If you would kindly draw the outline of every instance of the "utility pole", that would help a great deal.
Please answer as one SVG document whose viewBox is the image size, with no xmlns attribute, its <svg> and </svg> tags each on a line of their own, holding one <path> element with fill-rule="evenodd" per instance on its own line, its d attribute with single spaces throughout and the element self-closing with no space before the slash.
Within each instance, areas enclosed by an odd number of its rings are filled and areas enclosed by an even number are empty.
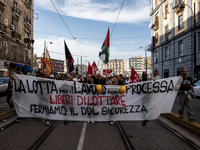
<svg viewBox="0 0 200 150">
<path fill-rule="evenodd" d="M 145 61 L 146 65 L 146 74 L 147 72 L 148 67 L 147 64 L 147 47 L 145 45 L 145 59 L 146 63 Z"/>
</svg>

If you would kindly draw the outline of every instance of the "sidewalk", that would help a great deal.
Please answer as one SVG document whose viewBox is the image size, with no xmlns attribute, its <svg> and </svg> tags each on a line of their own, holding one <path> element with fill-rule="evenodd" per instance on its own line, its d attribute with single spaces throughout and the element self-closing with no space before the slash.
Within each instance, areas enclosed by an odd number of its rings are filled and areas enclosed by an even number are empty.
<svg viewBox="0 0 200 150">
<path fill-rule="evenodd" d="M 199 135 L 200 135 L 200 124 L 199 124 L 195 122 L 189 122 L 187 118 L 180 119 L 180 116 L 178 114 L 171 112 L 172 113 L 164 114 L 165 118 L 166 117 L 183 126 L 193 131 Z"/>
</svg>

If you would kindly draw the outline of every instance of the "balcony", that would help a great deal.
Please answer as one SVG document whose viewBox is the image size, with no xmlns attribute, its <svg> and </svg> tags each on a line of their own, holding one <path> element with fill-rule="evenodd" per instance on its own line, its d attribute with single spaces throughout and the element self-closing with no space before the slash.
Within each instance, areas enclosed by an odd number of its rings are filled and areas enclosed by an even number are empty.
<svg viewBox="0 0 200 150">
<path fill-rule="evenodd" d="M 183 1 L 179 3 L 177 3 L 171 8 L 174 10 L 173 13 L 177 13 L 177 14 L 182 10 L 184 10 L 184 7 L 180 7 L 185 4 L 184 3 Z"/>
<path fill-rule="evenodd" d="M 0 7 L 3 11 L 4 7 L 6 7 L 6 0 L 0 0 Z"/>
<path fill-rule="evenodd" d="M 152 24 L 151 28 L 154 32 L 155 31 L 159 28 L 159 23 L 160 22 L 156 21 Z"/>
<path fill-rule="evenodd" d="M 12 7 L 12 13 L 13 17 L 14 17 L 18 19 L 21 17 L 21 11 L 18 9 L 20 8 Z"/>
<path fill-rule="evenodd" d="M 0 33 L 7 33 L 7 26 L 3 25 L 5 24 L 0 23 Z"/>
<path fill-rule="evenodd" d="M 15 31 L 12 32 L 12 37 L 17 38 L 17 39 L 21 40 L 21 35 Z"/>
</svg>

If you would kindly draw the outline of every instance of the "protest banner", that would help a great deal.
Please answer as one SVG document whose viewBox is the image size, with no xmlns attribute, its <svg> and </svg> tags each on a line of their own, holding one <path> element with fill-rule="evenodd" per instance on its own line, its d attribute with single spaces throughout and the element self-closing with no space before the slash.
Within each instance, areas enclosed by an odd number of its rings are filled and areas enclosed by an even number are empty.
<svg viewBox="0 0 200 150">
<path fill-rule="evenodd" d="M 110 75 L 111 73 L 109 70 L 103 69 L 103 75 Z"/>
<path fill-rule="evenodd" d="M 60 120 L 87 121 L 107 121 L 111 120 L 115 121 L 130 120 L 149 120 L 156 119 L 162 113 L 170 113 L 175 99 L 180 82 L 183 79 L 180 77 L 175 77 L 151 81 L 142 82 L 126 85 L 126 91 L 122 95 L 119 91 L 121 86 L 115 85 L 108 85 L 102 86 L 102 92 L 98 93 L 96 89 L 96 85 L 90 84 L 83 84 L 78 82 L 54 80 L 21 75 L 16 74 L 14 77 L 13 90 L 13 99 L 15 108 L 18 116 L 21 117 L 36 117 L 45 119 Z"/>
</svg>

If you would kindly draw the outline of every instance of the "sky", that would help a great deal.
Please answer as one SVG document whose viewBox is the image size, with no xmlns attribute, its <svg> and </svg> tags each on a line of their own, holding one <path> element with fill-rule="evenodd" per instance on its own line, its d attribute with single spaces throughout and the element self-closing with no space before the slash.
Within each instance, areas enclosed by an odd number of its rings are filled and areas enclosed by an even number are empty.
<svg viewBox="0 0 200 150">
<path fill-rule="evenodd" d="M 98 56 L 107 33 L 108 27 L 110 30 L 110 55 L 109 59 L 120 59 L 129 60 L 129 58 L 136 56 L 145 56 L 145 51 L 144 47 L 150 44 L 151 42 L 151 30 L 149 29 L 151 4 L 151 0 L 124 0 L 123 7 L 122 4 L 123 0 L 34 0 L 34 11 L 35 15 L 34 24 L 34 52 L 38 57 L 42 56 L 44 49 L 44 44 L 45 42 L 51 58 L 54 59 L 65 60 L 64 39 L 73 57 L 75 62 L 74 64 L 80 63 L 81 57 L 82 55 L 82 64 L 86 65 L 95 61 L 99 68 L 102 63 Z M 150 56 L 150 52 L 147 52 L 147 56 Z M 122 8 L 120 12 L 121 5 Z M 143 47 L 141 50 L 140 47 Z"/>
</svg>

